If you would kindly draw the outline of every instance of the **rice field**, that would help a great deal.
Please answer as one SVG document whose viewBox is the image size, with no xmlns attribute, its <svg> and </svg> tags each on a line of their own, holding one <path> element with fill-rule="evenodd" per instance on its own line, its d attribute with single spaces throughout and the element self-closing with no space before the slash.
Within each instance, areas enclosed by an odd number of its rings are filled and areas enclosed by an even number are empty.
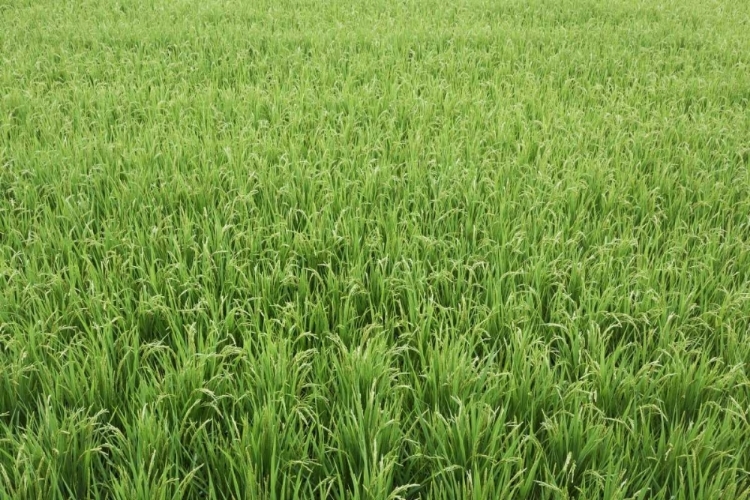
<svg viewBox="0 0 750 500">
<path fill-rule="evenodd" d="M 750 499 L 750 2 L 723 0 L 351 0 L 75 0 L 0 0 L 0 498 L 6 499 L 676 499 Z"/>
</svg>

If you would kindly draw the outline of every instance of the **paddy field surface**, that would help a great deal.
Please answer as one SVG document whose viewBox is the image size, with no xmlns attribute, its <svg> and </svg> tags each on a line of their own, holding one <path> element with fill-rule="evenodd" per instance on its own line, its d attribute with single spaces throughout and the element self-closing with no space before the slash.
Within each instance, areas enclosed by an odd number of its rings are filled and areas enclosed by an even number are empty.
<svg viewBox="0 0 750 500">
<path fill-rule="evenodd" d="M 750 486 L 750 2 L 723 0 L 455 0 L 251 1 L 229 0 L 0 0 L 0 499 L 157 499 L 748 499 Z"/>
</svg>

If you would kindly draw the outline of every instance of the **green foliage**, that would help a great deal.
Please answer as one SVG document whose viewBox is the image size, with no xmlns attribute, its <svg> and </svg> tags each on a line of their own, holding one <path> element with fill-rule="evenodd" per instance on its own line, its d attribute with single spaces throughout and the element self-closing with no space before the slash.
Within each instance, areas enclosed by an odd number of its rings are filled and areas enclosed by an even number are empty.
<svg viewBox="0 0 750 500">
<path fill-rule="evenodd" d="M 199 0 L 50 1 L 0 0 L 0 498 L 225 499 L 417 499 L 655 499 L 750 498 L 750 36 L 750 2 L 534 0 L 277 1 Z"/>
</svg>

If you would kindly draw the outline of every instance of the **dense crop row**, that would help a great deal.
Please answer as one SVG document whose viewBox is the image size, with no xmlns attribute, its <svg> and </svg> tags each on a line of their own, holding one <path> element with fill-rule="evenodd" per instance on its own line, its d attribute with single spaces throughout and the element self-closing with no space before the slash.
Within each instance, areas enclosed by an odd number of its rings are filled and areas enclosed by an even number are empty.
<svg viewBox="0 0 750 500">
<path fill-rule="evenodd" d="M 0 0 L 0 496 L 11 498 L 524 498 L 750 498 L 750 35 L 750 3 L 731 1 L 460 0 L 340 1 L 134 0 L 69 2 Z"/>
</svg>

